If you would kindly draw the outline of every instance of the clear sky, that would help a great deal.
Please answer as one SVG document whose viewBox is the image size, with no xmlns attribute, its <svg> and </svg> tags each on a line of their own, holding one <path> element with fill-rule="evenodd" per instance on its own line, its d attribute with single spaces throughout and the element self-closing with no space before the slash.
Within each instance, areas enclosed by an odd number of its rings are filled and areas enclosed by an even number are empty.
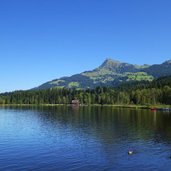
<svg viewBox="0 0 171 171">
<path fill-rule="evenodd" d="M 93 69 L 101 64 L 107 57 L 126 62 L 136 64 L 146 64 L 160 63 L 171 58 L 171 0 L 0 0 L 0 71 L 1 75 L 0 92 L 16 90 L 17 89 L 28 89 L 39 85 L 47 81 L 63 76 L 67 76 L 87 70 Z"/>
</svg>

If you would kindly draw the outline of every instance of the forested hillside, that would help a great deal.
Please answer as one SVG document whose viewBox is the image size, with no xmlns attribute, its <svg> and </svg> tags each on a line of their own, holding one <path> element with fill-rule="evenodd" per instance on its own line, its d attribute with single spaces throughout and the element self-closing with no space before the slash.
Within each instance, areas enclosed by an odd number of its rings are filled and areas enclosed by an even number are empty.
<svg viewBox="0 0 171 171">
<path fill-rule="evenodd" d="M 134 82 L 123 84 L 115 88 L 105 87 L 97 87 L 94 89 L 81 90 L 71 89 L 62 88 L 62 89 L 57 88 L 53 88 L 44 90 L 20 91 L 16 91 L 11 93 L 0 94 L 0 104 L 70 104 L 73 99 L 78 99 L 81 104 L 134 104 L 138 105 L 161 104 L 171 104 L 171 76 L 167 77 L 163 77 L 159 79 L 149 82 L 144 81 L 142 82 Z"/>
<path fill-rule="evenodd" d="M 79 74 L 72 75 L 71 77 L 64 77 L 47 82 L 35 88 L 35 89 L 39 89 L 58 88 L 70 88 L 85 89 L 89 89 L 87 88 L 93 89 L 99 86 L 102 87 L 116 87 L 121 84 L 130 82 L 135 81 L 151 81 L 157 78 L 165 76 L 171 75 L 171 61 L 165 61 L 165 62 L 161 64 L 147 65 L 135 65 L 118 61 L 111 59 L 106 59 L 100 66 L 91 71 L 86 71 Z"/>
</svg>

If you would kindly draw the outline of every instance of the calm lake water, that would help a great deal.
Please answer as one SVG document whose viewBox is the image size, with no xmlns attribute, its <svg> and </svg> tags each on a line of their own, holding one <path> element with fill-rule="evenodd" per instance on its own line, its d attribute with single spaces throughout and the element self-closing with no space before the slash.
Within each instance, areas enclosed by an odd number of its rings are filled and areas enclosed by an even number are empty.
<svg viewBox="0 0 171 171">
<path fill-rule="evenodd" d="M 78 109 L 69 107 L 17 108 L 6 108 L 0 107 L 0 171 L 7 170 L 7 171 L 18 170 L 58 170 L 56 171 L 79 170 L 84 171 L 93 170 L 136 171 L 166 171 L 170 170 L 171 166 L 171 114 L 162 112 L 152 112 L 148 110 L 118 109 L 110 107 L 82 107 Z M 128 150 L 134 150 L 134 155 L 128 155 Z"/>
</svg>

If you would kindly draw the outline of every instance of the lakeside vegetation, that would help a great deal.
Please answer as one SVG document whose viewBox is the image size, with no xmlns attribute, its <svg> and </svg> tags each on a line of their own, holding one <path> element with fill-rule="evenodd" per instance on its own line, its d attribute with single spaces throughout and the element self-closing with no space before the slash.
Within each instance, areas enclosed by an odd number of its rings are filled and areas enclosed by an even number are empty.
<svg viewBox="0 0 171 171">
<path fill-rule="evenodd" d="M 105 87 L 98 87 L 94 89 L 79 90 L 75 89 L 58 88 L 54 88 L 43 90 L 16 91 L 11 93 L 4 93 L 0 94 L 0 105 L 14 104 L 18 104 L 19 105 L 24 104 L 26 105 L 33 104 L 37 105 L 42 104 L 48 104 L 53 105 L 58 104 L 70 104 L 73 99 L 78 99 L 81 104 L 90 105 L 96 104 L 97 105 L 124 105 L 141 106 L 164 105 L 171 105 L 171 76 L 168 77 L 163 77 L 154 81 L 150 82 L 132 82 L 121 85 L 115 88 Z"/>
</svg>

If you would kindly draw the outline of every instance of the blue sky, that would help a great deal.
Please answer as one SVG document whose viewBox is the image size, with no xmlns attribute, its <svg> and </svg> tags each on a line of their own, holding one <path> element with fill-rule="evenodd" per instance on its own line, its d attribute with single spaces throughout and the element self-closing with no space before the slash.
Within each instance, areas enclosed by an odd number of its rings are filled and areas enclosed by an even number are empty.
<svg viewBox="0 0 171 171">
<path fill-rule="evenodd" d="M 28 89 L 39 85 L 47 81 L 63 76 L 67 76 L 87 70 L 93 69 L 101 64 L 108 57 L 122 61 L 135 64 L 146 64 L 160 63 L 171 58 L 171 0 L 14 0 L 0 0 L 0 59 L 1 63 L 0 70 L 1 75 L 0 92 L 16 90 L 17 89 Z"/>
</svg>

